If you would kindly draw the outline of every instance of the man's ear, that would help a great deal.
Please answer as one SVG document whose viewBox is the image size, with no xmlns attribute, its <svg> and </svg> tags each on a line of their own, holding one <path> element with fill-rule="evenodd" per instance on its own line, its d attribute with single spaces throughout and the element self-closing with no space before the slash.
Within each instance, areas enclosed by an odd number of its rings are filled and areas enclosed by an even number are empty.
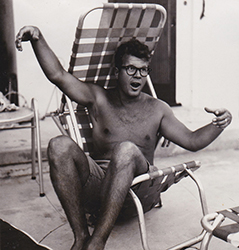
<svg viewBox="0 0 239 250">
<path fill-rule="evenodd" d="M 117 78 L 118 78 L 119 70 L 116 66 L 114 69 L 114 73 L 116 77 Z"/>
</svg>

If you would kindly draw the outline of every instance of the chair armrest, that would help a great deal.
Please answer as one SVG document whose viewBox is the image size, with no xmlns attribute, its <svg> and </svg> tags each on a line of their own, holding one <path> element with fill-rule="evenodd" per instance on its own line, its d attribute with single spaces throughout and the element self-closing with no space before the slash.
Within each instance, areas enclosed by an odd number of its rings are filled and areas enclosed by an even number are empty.
<svg viewBox="0 0 239 250">
<path fill-rule="evenodd" d="M 223 221 L 224 220 L 224 216 L 221 214 L 219 214 L 215 212 L 216 213 L 211 213 L 206 215 L 202 218 L 201 223 L 202 226 L 207 232 L 212 233 L 214 229 L 218 227 Z"/>
</svg>

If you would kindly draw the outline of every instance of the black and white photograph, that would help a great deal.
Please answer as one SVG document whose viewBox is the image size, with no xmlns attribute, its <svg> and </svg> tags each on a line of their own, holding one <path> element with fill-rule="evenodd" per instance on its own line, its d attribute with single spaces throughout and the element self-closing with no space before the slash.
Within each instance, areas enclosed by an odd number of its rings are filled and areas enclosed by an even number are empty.
<svg viewBox="0 0 239 250">
<path fill-rule="evenodd" d="M 174 250 L 192 249 L 203 250 L 231 250 L 239 248 L 239 30 L 239 0 L 203 0 L 70 0 L 0 0 L 0 205 L 0 250 L 157 250 L 161 249 Z"/>
</svg>

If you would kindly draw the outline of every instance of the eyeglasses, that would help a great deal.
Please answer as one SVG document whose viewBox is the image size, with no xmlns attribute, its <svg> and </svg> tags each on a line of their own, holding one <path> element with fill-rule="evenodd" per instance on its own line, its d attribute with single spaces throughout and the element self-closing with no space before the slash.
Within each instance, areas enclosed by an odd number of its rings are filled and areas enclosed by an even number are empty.
<svg viewBox="0 0 239 250">
<path fill-rule="evenodd" d="M 141 76 L 144 77 L 145 77 L 150 73 L 151 69 L 147 67 L 138 68 L 132 65 L 127 65 L 129 66 L 121 66 L 121 68 L 126 69 L 126 73 L 130 76 L 131 76 L 135 75 L 137 71 L 139 71 Z"/>
</svg>

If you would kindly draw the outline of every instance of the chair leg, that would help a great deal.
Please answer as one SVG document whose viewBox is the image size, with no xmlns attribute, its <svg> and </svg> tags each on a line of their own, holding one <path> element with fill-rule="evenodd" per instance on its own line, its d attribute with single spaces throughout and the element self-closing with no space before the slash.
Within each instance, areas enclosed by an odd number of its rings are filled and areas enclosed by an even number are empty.
<svg viewBox="0 0 239 250">
<path fill-rule="evenodd" d="M 169 248 L 166 250 L 179 250 L 186 249 L 190 247 L 195 245 L 196 244 L 201 242 L 205 236 L 206 232 L 207 231 L 203 230 L 200 235 L 193 237 L 193 238 L 188 240 L 184 242 Z"/>
<path fill-rule="evenodd" d="M 212 233 L 207 232 L 204 237 L 202 241 L 200 246 L 200 250 L 208 250 L 208 248 L 210 241 L 212 237 Z"/>
<path fill-rule="evenodd" d="M 36 179 L 36 173 L 35 169 L 36 163 L 36 156 L 35 141 L 35 133 L 36 135 L 35 127 L 36 127 L 35 123 L 35 119 L 33 117 L 31 120 L 32 129 L 31 127 L 31 151 L 32 167 L 32 179 Z"/>
<path fill-rule="evenodd" d="M 138 214 L 139 223 L 141 239 L 143 248 L 145 250 L 150 250 L 147 241 L 147 237 L 145 223 L 144 215 L 142 205 L 139 199 L 135 193 L 134 193 L 132 189 L 130 189 L 129 192 L 131 196 L 132 197 L 136 207 Z"/>
<path fill-rule="evenodd" d="M 200 200 L 202 210 L 202 214 L 204 215 L 208 214 L 208 210 L 205 193 L 201 183 L 194 173 L 189 169 L 185 169 L 189 175 L 196 184 L 198 189 Z M 206 230 L 203 230 L 200 235 L 197 236 L 184 242 L 173 247 L 168 249 L 169 250 L 178 250 L 186 248 L 194 245 L 202 241 L 207 233 Z"/>
<path fill-rule="evenodd" d="M 35 131 L 36 140 L 37 148 L 38 167 L 39 173 L 39 177 L 40 191 L 40 195 L 41 197 L 45 196 L 44 189 L 43 178 L 42 161 L 41 143 L 40 134 L 40 126 L 38 110 L 37 104 L 35 100 L 36 99 L 32 99 L 32 107 L 34 111 L 34 115 Z"/>
</svg>

